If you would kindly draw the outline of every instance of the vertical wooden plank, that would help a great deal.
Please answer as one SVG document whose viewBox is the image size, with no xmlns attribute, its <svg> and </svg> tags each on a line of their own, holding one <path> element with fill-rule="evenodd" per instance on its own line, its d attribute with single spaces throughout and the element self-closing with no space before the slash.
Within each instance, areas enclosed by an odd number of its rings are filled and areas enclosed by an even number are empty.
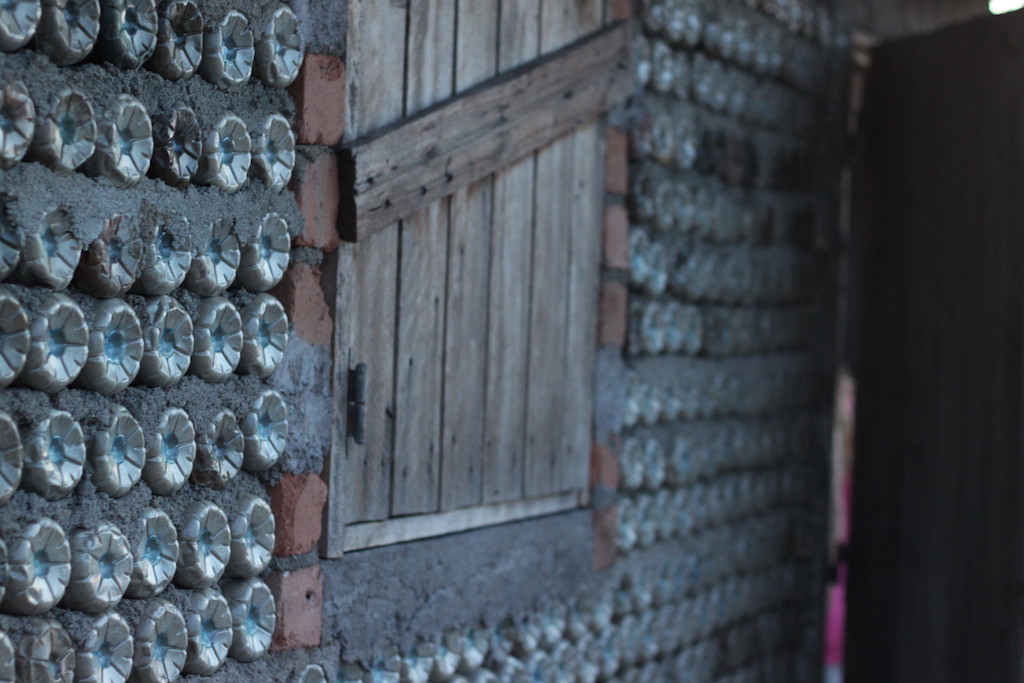
<svg viewBox="0 0 1024 683">
<path fill-rule="evenodd" d="M 540 0 L 505 0 L 501 3 L 500 24 L 498 47 L 499 73 L 511 69 L 535 58 L 539 52 L 540 42 Z"/>
<path fill-rule="evenodd" d="M 399 319 L 397 340 L 395 397 L 396 415 L 395 455 L 392 476 L 392 516 L 436 511 L 439 502 L 442 401 L 443 397 L 445 297 L 449 203 L 447 199 L 430 206 L 402 223 L 400 234 Z M 418 0 L 410 5 L 406 87 L 406 115 L 410 115 L 452 95 L 454 70 L 455 4 L 447 0 Z"/>
<path fill-rule="evenodd" d="M 486 399 L 487 297 L 489 251 L 493 209 L 493 179 L 485 179 L 452 195 L 449 230 L 443 414 L 442 423 L 443 445 L 441 457 L 441 511 L 478 504 L 481 500 L 481 479 Z M 498 0 L 459 0 L 457 10 L 455 85 L 458 91 L 494 76 L 497 67 Z"/>
<path fill-rule="evenodd" d="M 566 409 L 570 400 L 565 391 L 570 360 L 567 356 L 570 234 L 572 216 L 571 205 L 574 143 L 570 136 L 537 153 L 535 193 L 535 216 L 532 251 L 532 287 L 530 303 L 530 336 L 528 362 L 527 444 L 524 467 L 524 493 L 528 496 L 542 495 L 560 490 L 563 476 L 562 463 L 568 456 Z M 599 27 L 601 18 L 600 0 L 584 0 L 580 2 L 564 2 L 560 0 L 542 0 L 540 17 L 540 53 L 547 53 L 573 42 L 582 35 Z"/>
<path fill-rule="evenodd" d="M 486 427 L 483 462 L 483 497 L 485 502 L 500 502 L 522 497 L 523 461 L 526 435 L 527 373 L 529 330 L 530 267 L 531 260 L 535 163 L 532 157 L 495 177 L 493 233 L 491 240 L 488 331 Z"/>
<path fill-rule="evenodd" d="M 543 0 L 541 15 L 541 53 L 546 54 L 571 43 L 583 36 L 598 29 L 601 25 L 602 15 L 602 0 Z"/>
<path fill-rule="evenodd" d="M 565 399 L 564 388 L 566 365 L 567 279 L 570 211 L 568 178 L 572 168 L 572 145 L 570 139 L 562 139 L 536 154 L 535 207 L 531 268 L 530 331 L 528 363 L 527 444 L 524 467 L 524 495 L 533 496 L 555 492 L 561 486 L 559 464 L 564 455 L 565 442 L 563 438 Z M 543 54 L 556 50 L 573 41 L 580 33 L 577 3 L 558 0 L 541 0 L 539 52 Z"/>
<path fill-rule="evenodd" d="M 400 266 L 395 398 L 396 412 L 395 456 L 392 477 L 392 515 L 400 515 L 435 511 L 439 500 L 441 432 L 446 270 L 449 199 L 425 209 L 403 223 L 400 233 Z M 455 26 L 454 4 L 443 0 L 423 0 L 411 3 L 407 49 L 406 114 L 410 115 L 452 94 Z"/>
<path fill-rule="evenodd" d="M 348 362 L 350 368 L 363 361 L 368 367 L 366 427 L 366 444 L 361 446 L 349 439 L 343 481 L 346 522 L 383 519 L 389 515 L 393 437 L 394 344 L 398 231 L 396 227 L 378 233 L 359 245 L 341 245 L 340 249 L 352 252 L 352 306 L 349 333 L 351 350 L 346 359 L 339 350 L 335 363 Z"/>
<path fill-rule="evenodd" d="M 498 34 L 499 4 L 498 0 L 458 0 L 457 17 L 455 92 L 461 92 L 494 76 L 498 66 Z"/>
<path fill-rule="evenodd" d="M 532 286 L 530 302 L 530 334 L 528 362 L 527 445 L 524 473 L 524 494 L 533 496 L 556 492 L 559 487 L 559 463 L 563 456 L 566 400 L 565 388 L 567 359 L 565 341 L 567 320 L 570 206 L 569 197 L 571 186 L 567 180 L 572 170 L 572 141 L 567 136 L 538 153 L 535 188 L 535 217 L 532 252 Z"/>
<path fill-rule="evenodd" d="M 489 178 L 452 195 L 448 252 L 447 311 L 445 354 L 441 509 L 446 510 L 480 503 L 481 498 L 481 463 L 483 448 L 486 394 L 486 372 L 489 238 L 491 233 L 492 203 L 492 183 Z"/>
<path fill-rule="evenodd" d="M 344 523 L 384 519 L 389 515 L 393 444 L 394 346 L 398 242 L 397 225 L 358 245 L 339 246 L 339 302 L 346 301 L 349 308 L 336 310 L 336 405 L 345 401 L 341 380 L 346 378 L 347 368 L 364 361 L 370 369 L 367 389 L 366 444 L 361 446 L 342 436 L 337 436 L 329 483 L 332 522 L 328 530 L 328 545 L 333 551 L 341 548 Z M 352 139 L 402 117 L 404 96 L 404 52 L 395 47 L 405 45 L 407 12 L 405 3 L 351 0 L 349 10 L 346 125 L 346 139 Z M 344 418 L 342 410 L 335 419 Z"/>
<path fill-rule="evenodd" d="M 453 90 L 453 73 L 455 34 L 455 3 L 450 0 L 411 0 L 409 12 L 409 34 L 407 48 L 406 115 L 411 115 L 450 96 Z"/>
<path fill-rule="evenodd" d="M 567 367 L 569 376 L 565 389 L 567 400 L 565 420 L 566 449 L 559 467 L 561 490 L 579 489 L 585 491 L 588 487 L 593 411 L 593 373 L 595 361 L 598 300 L 600 272 L 600 243 L 603 201 L 603 149 L 600 123 L 593 123 L 572 136 L 573 156 L 568 278 L 568 314 L 566 347 Z"/>
<path fill-rule="evenodd" d="M 344 550 L 346 521 L 349 507 L 362 504 L 350 498 L 350 492 L 346 490 L 346 449 L 348 437 L 348 369 L 351 363 L 351 340 L 352 308 L 354 300 L 353 284 L 355 275 L 354 252 L 352 248 L 340 247 L 337 256 L 338 260 L 335 285 L 334 332 L 332 355 L 334 361 L 332 371 L 333 415 L 331 451 L 326 462 L 323 474 L 329 490 L 329 502 L 323 509 L 323 529 L 319 549 L 321 556 L 331 558 L 341 557 Z"/>
<path fill-rule="evenodd" d="M 526 435 L 527 374 L 529 331 L 530 271 L 534 201 L 535 159 L 534 155 L 495 175 L 488 292 L 487 396 L 482 464 L 482 495 L 485 503 L 513 500 L 522 497 Z M 501 3 L 498 36 L 498 70 L 505 71 L 536 58 L 539 51 L 540 0 L 507 0 Z"/>
<path fill-rule="evenodd" d="M 407 3 L 387 0 L 349 0 L 349 22 L 347 46 L 346 83 L 347 94 L 345 138 L 350 140 L 402 117 L 404 92 L 404 51 L 407 17 Z"/>
<path fill-rule="evenodd" d="M 446 249 L 448 199 L 432 205 L 402 223 L 401 240 L 395 397 L 395 446 L 392 491 L 392 516 L 434 511 L 437 507 L 441 442 L 441 415 L 444 337 Z"/>
</svg>

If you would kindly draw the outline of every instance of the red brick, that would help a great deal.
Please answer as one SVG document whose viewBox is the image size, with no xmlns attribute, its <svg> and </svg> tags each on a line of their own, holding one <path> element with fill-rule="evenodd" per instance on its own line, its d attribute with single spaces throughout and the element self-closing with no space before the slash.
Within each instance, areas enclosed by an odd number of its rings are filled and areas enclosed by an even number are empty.
<svg viewBox="0 0 1024 683">
<path fill-rule="evenodd" d="M 621 348 L 625 345 L 627 325 L 628 290 L 624 283 L 607 280 L 602 283 L 599 316 L 599 347 L 613 346 Z"/>
<path fill-rule="evenodd" d="M 300 475 L 284 474 L 279 483 L 269 488 L 271 507 L 276 520 L 276 542 L 273 554 L 280 556 L 291 556 L 311 552 L 318 544 L 322 529 L 322 513 L 327 497 L 327 486 L 317 474 L 307 473 Z"/>
<path fill-rule="evenodd" d="M 631 0 L 611 0 L 610 17 L 612 21 L 627 20 L 631 19 Z"/>
<path fill-rule="evenodd" d="M 605 182 L 606 192 L 622 195 L 628 194 L 628 136 L 625 130 L 615 128 L 609 128 L 606 137 Z"/>
<path fill-rule="evenodd" d="M 298 570 L 272 573 L 267 578 L 267 583 L 275 599 L 276 605 L 276 626 L 270 649 L 274 651 L 282 651 L 321 646 L 323 592 L 323 579 L 320 564 Z"/>
<path fill-rule="evenodd" d="M 620 479 L 620 467 L 619 460 L 620 442 L 617 435 L 610 435 L 610 443 L 604 444 L 595 439 L 592 447 L 591 462 L 591 479 L 590 486 L 591 490 L 601 487 L 611 491 L 617 490 Z"/>
<path fill-rule="evenodd" d="M 338 222 L 340 194 L 337 159 L 335 153 L 326 153 L 314 160 L 301 163 L 292 182 L 292 187 L 305 223 L 303 232 L 293 240 L 295 245 L 313 247 L 328 251 L 335 249 L 340 241 L 337 226 Z"/>
<path fill-rule="evenodd" d="M 297 141 L 302 144 L 337 145 L 344 133 L 345 106 L 345 64 L 339 59 L 329 55 L 307 54 L 295 82 L 288 88 L 296 106 Z"/>
<path fill-rule="evenodd" d="M 608 205 L 605 210 L 603 238 L 603 264 L 605 268 L 628 271 L 630 267 L 629 228 L 628 213 L 623 205 Z"/>
<path fill-rule="evenodd" d="M 295 334 L 311 344 L 318 345 L 330 345 L 333 331 L 333 321 L 331 311 L 327 305 L 322 284 L 321 267 L 304 263 L 295 263 L 289 267 L 280 283 L 269 292 L 280 300 L 294 326 Z"/>
<path fill-rule="evenodd" d="M 595 542 L 594 551 L 594 564 L 596 570 L 605 569 L 613 565 L 617 554 L 618 517 L 616 505 L 601 509 L 594 507 L 592 515 Z"/>
</svg>

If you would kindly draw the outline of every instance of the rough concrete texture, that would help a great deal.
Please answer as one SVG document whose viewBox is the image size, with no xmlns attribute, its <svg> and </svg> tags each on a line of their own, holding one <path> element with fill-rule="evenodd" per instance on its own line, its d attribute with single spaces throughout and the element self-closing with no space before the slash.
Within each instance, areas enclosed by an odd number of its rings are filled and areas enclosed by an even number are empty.
<svg viewBox="0 0 1024 683">
<path fill-rule="evenodd" d="M 609 435 L 621 433 L 628 383 L 628 369 L 623 361 L 620 348 L 608 347 L 597 351 L 595 371 L 595 398 L 594 411 L 595 433 L 598 439 L 605 440 Z"/>
<path fill-rule="evenodd" d="M 348 24 L 348 2 L 333 0 L 291 0 L 290 5 L 298 18 L 304 49 L 309 53 L 328 54 L 343 58 L 346 48 L 346 35 Z"/>
<path fill-rule="evenodd" d="M 372 666 L 388 646 L 406 654 L 412 651 L 417 639 L 435 640 L 447 629 L 463 630 L 510 623 L 523 624 L 556 603 L 581 604 L 608 599 L 642 575 L 657 576 L 659 568 L 676 565 L 689 551 L 685 541 L 670 541 L 619 556 L 609 566 L 595 571 L 589 553 L 578 552 L 590 545 L 590 512 L 583 511 L 463 533 L 454 537 L 401 545 L 394 548 L 365 551 L 324 563 L 325 583 L 324 641 L 340 645 L 344 663 Z M 555 565 L 548 556 L 540 563 L 536 546 L 554 546 Z M 473 562 L 480 562 L 480 572 L 466 571 Z M 559 540 L 558 532 L 568 530 L 572 535 Z M 415 627 L 409 622 L 414 614 L 421 617 Z M 346 595 L 331 599 L 336 588 Z M 386 575 L 375 575 L 375 569 L 390 572 Z M 453 572 L 446 581 L 442 574 L 446 571 Z M 354 568 L 354 575 L 341 576 Z M 350 600 L 352 590 L 360 593 Z M 333 629 L 342 628 L 340 636 Z"/>
<path fill-rule="evenodd" d="M 593 542 L 590 512 L 578 511 L 411 543 L 347 554 L 342 560 L 322 562 L 325 586 L 324 621 L 324 643 L 339 642 L 346 661 L 371 662 L 387 644 L 408 652 L 418 637 L 437 634 L 445 629 L 478 623 L 494 625 L 509 617 L 515 619 L 551 600 L 571 598 L 589 587 L 596 579 L 592 566 L 591 550 Z"/>
<path fill-rule="evenodd" d="M 284 461 L 264 478 L 271 484 L 278 480 L 277 470 L 298 474 L 305 472 L 320 473 L 323 469 L 324 459 L 330 449 L 332 434 L 329 426 L 333 424 L 333 399 L 330 380 L 333 366 L 329 347 L 310 344 L 294 333 L 290 338 L 282 363 L 274 374 L 269 378 L 268 383 L 284 396 L 289 412 L 289 438 Z"/>
</svg>

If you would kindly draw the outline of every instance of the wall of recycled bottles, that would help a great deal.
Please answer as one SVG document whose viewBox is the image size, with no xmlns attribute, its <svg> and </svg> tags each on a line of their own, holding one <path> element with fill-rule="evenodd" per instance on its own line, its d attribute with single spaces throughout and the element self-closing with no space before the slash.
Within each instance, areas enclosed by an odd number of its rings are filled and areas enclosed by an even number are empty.
<svg viewBox="0 0 1024 683">
<path fill-rule="evenodd" d="M 522 605 L 509 605 L 510 620 L 423 634 L 418 646 L 398 652 L 382 641 L 377 662 L 339 662 L 336 642 L 299 654 L 266 654 L 274 626 L 274 601 L 264 582 L 275 538 L 264 487 L 287 462 L 289 397 L 276 389 L 274 372 L 287 345 L 288 320 L 271 291 L 290 260 L 290 238 L 302 223 L 287 185 L 295 159 L 291 101 L 283 91 L 303 59 L 291 10 L 272 0 L 13 0 L 0 5 L 0 582 L 0 681 L 172 681 L 212 673 L 219 680 L 381 681 L 606 680 L 815 681 L 820 660 L 835 249 L 836 145 L 841 142 L 842 42 L 823 6 L 810 0 L 645 0 L 635 3 L 638 105 L 623 116 L 632 133 L 629 382 L 623 417 L 617 563 L 574 595 L 555 596 L 522 616 Z"/>
<path fill-rule="evenodd" d="M 618 498 L 618 560 L 577 595 L 554 598 L 518 618 L 427 635 L 409 652 L 383 648 L 376 666 L 343 665 L 340 681 L 684 681 L 729 683 L 820 681 L 827 518 L 827 469 L 831 413 L 839 176 L 846 45 L 825 5 L 807 0 L 644 0 L 634 3 L 636 71 L 641 96 L 622 120 L 631 130 L 629 328 L 625 362 L 629 371 L 623 417 Z"/>
<path fill-rule="evenodd" d="M 284 191 L 295 163 L 292 103 L 283 89 L 295 78 L 303 57 L 295 15 L 288 6 L 271 0 L 232 3 L 219 0 L 13 0 L 0 8 L 0 388 L 0 681 L 166 681 L 225 672 L 266 680 L 283 678 L 251 663 L 265 659 L 275 624 L 274 596 L 263 581 L 275 543 L 275 523 L 264 489 L 287 457 L 288 404 L 272 383 L 288 342 L 289 322 L 280 302 L 270 293 L 289 263 L 292 234 L 301 227 L 293 195 Z"/>
<path fill-rule="evenodd" d="M 839 166 L 843 141 L 844 43 L 824 2 L 690 2 L 643 0 L 636 45 L 638 79 L 644 90 L 640 115 L 632 135 L 629 202 L 631 252 L 628 354 L 630 376 L 621 459 L 618 544 L 623 553 L 679 539 L 685 551 L 673 576 L 685 582 L 677 613 L 688 624 L 673 654 L 676 676 L 709 681 L 811 681 L 820 679 L 828 504 L 828 464 L 836 289 Z"/>
</svg>

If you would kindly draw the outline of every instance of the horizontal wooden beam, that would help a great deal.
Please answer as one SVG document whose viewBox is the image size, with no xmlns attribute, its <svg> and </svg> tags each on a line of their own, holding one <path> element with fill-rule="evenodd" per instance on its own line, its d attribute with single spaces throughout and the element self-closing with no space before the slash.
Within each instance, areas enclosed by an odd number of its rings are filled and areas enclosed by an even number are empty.
<svg viewBox="0 0 1024 683">
<path fill-rule="evenodd" d="M 450 534 L 574 509 L 579 506 L 579 492 L 571 491 L 564 493 L 530 499 L 472 507 L 431 514 L 416 515 L 348 525 L 345 530 L 343 551 L 346 552 Z"/>
<path fill-rule="evenodd" d="M 408 119 L 356 140 L 339 154 L 342 200 L 339 228 L 345 240 L 357 242 L 474 182 L 492 174 L 588 123 L 628 97 L 633 91 L 630 38 L 627 24 L 618 23 L 566 48 L 497 77 Z"/>
</svg>

